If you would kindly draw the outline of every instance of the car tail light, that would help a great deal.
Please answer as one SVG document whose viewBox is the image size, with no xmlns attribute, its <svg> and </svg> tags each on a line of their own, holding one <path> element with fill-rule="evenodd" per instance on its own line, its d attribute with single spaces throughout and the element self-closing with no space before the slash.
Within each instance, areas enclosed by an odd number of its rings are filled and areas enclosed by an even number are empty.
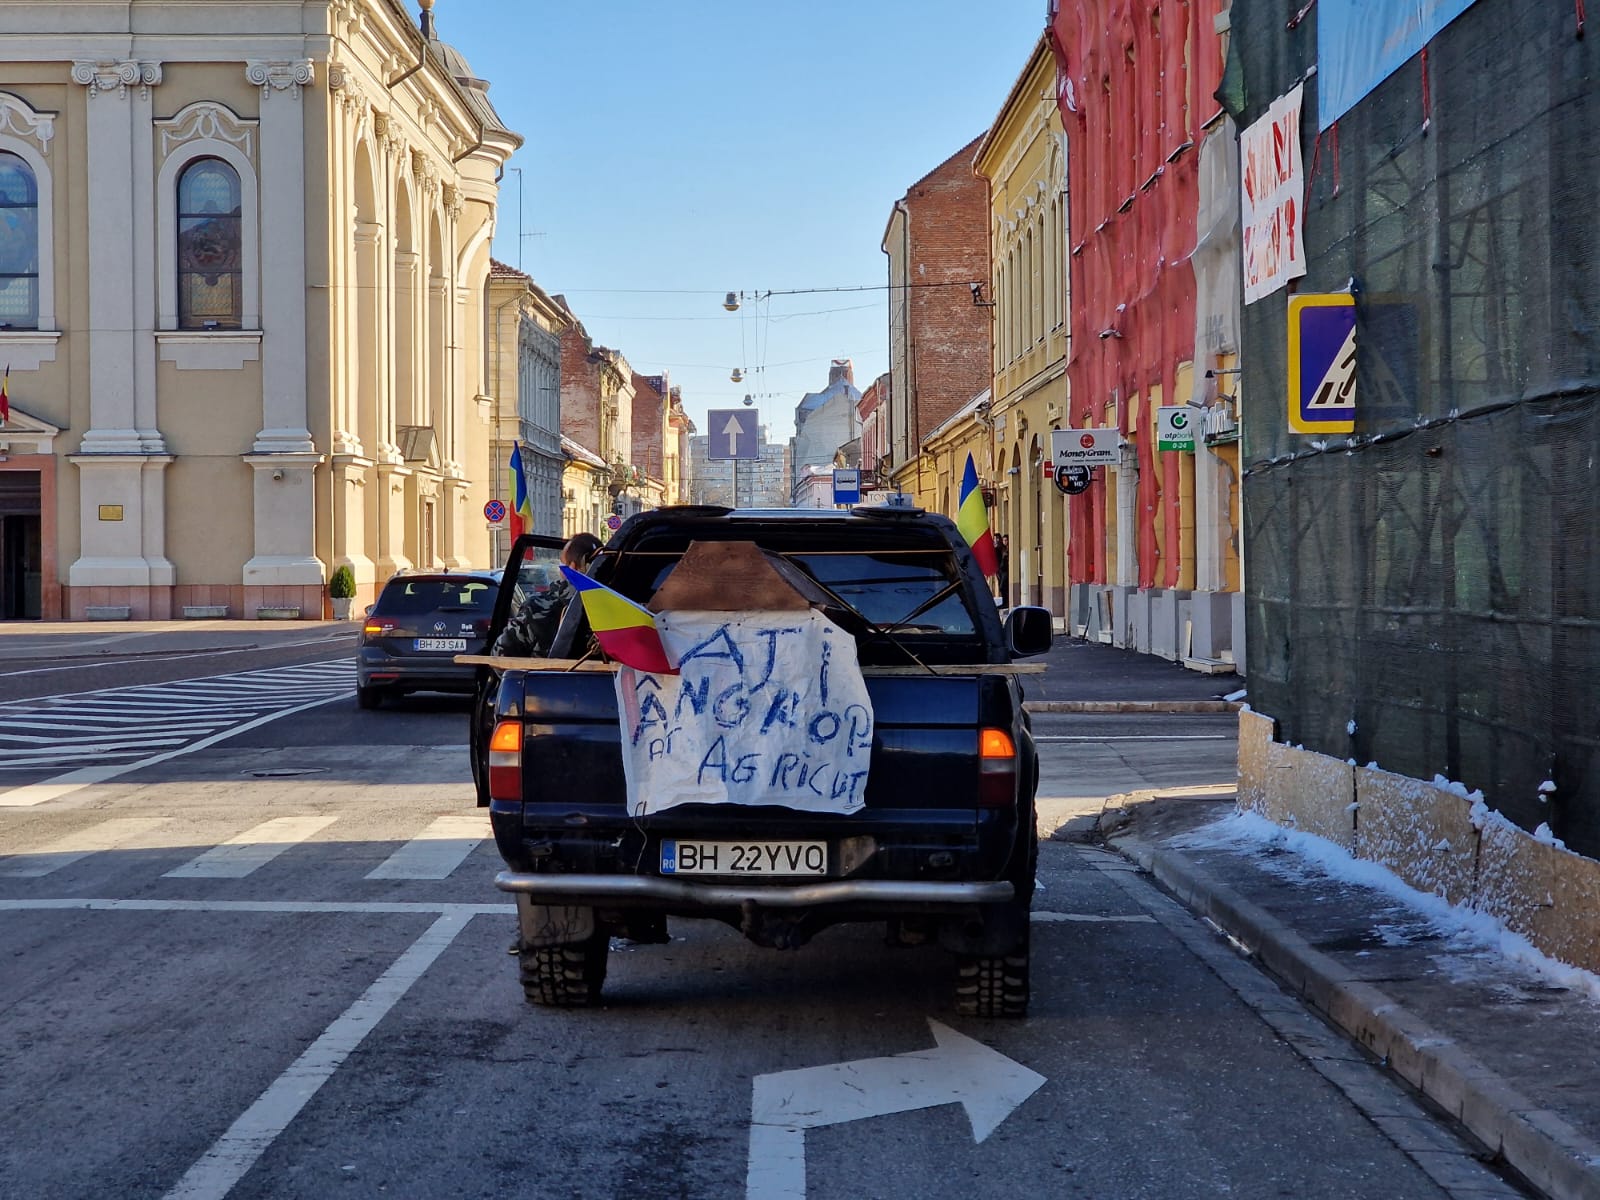
<svg viewBox="0 0 1600 1200">
<path fill-rule="evenodd" d="M 982 807 L 1006 807 L 1014 804 L 1016 792 L 1016 747 L 1008 731 L 996 728 L 984 728 L 979 731 L 979 772 L 978 804 Z"/>
<path fill-rule="evenodd" d="M 369 639 L 387 636 L 398 628 L 398 623 L 390 619 L 376 618 L 369 618 L 364 624 L 362 632 L 364 637 Z"/>
<path fill-rule="evenodd" d="M 488 789 L 492 799 L 518 801 L 522 800 L 522 774 L 521 759 L 523 730 L 519 721 L 501 721 L 495 728 L 489 742 L 488 753 Z"/>
</svg>

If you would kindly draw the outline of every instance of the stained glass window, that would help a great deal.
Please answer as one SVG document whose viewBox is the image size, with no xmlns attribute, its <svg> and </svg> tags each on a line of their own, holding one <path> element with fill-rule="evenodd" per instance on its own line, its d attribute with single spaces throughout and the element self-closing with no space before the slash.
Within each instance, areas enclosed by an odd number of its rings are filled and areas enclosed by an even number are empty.
<svg viewBox="0 0 1600 1200">
<path fill-rule="evenodd" d="M 189 329 L 240 329 L 243 309 L 241 265 L 242 237 L 239 175 L 229 164 L 216 158 L 202 158 L 186 166 L 178 178 L 178 290 L 179 328 Z"/>
<path fill-rule="evenodd" d="M 10 152 L 0 152 L 0 327 L 38 328 L 39 276 L 38 197 L 36 182 L 32 170 L 22 158 Z"/>
</svg>

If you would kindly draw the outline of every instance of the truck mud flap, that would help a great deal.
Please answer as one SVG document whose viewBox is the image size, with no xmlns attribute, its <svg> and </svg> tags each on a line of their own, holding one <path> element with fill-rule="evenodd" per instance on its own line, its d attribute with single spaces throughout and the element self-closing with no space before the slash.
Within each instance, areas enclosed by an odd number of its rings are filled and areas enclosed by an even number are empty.
<svg viewBox="0 0 1600 1200">
<path fill-rule="evenodd" d="M 571 944 L 585 940 L 593 934 L 596 926 L 595 909 L 585 906 L 565 906 L 536 904 L 524 895 L 516 895 L 520 943 L 526 949 Z"/>
</svg>

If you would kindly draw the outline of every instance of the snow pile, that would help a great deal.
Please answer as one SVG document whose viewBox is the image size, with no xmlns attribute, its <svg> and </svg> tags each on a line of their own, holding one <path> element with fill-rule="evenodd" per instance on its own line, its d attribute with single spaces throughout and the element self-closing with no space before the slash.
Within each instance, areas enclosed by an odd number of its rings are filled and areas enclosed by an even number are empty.
<svg viewBox="0 0 1600 1200">
<path fill-rule="evenodd" d="M 1543 980 L 1600 1002 L 1600 976 L 1551 958 L 1495 918 L 1462 905 L 1453 905 L 1438 896 L 1416 890 L 1381 865 L 1357 859 L 1337 844 L 1312 834 L 1286 829 L 1254 813 L 1237 813 L 1172 840 L 1180 848 L 1237 850 L 1246 852 L 1287 851 L 1301 861 L 1292 863 L 1279 856 L 1257 862 L 1264 869 L 1295 882 L 1306 882 L 1318 874 L 1351 885 L 1366 887 L 1408 907 L 1458 946 L 1496 953 L 1535 972 Z M 1511 823 L 1484 805 L 1481 793 L 1467 793 L 1463 786 L 1436 779 L 1437 785 L 1473 798 L 1473 824 L 1481 829 L 1481 822 Z"/>
</svg>

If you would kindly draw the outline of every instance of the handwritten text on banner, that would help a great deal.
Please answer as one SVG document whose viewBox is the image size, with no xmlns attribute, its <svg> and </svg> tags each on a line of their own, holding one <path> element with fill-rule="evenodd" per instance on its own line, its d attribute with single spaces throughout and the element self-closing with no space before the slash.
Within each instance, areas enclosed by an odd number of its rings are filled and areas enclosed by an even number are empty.
<svg viewBox="0 0 1600 1200">
<path fill-rule="evenodd" d="M 851 636 L 815 612 L 670 612 L 656 615 L 663 646 L 680 669 L 677 676 L 649 674 L 624 667 L 616 674 L 629 812 L 644 815 L 684 803 L 772 804 L 805 811 L 851 813 L 862 807 L 873 737 L 873 714 Z"/>
</svg>

